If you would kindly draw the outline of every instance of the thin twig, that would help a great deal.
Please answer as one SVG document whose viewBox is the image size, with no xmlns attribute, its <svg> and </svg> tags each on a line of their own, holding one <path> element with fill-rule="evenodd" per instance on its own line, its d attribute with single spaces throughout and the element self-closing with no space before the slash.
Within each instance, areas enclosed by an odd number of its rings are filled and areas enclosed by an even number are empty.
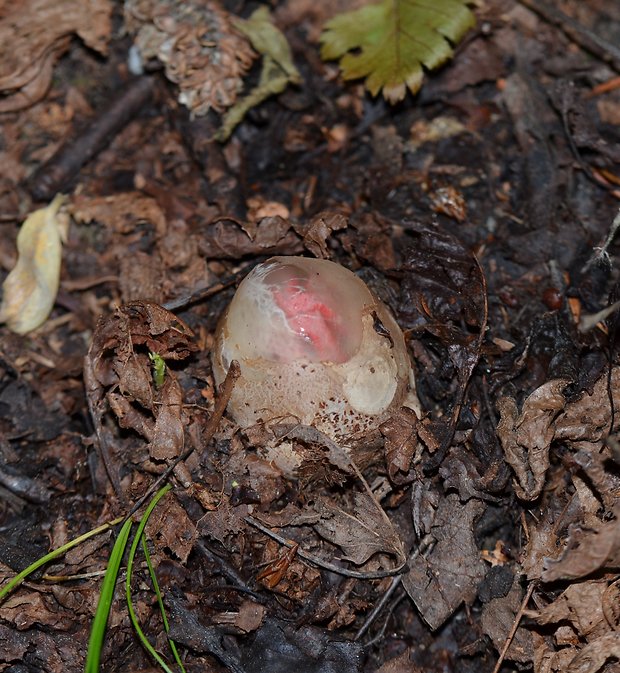
<svg viewBox="0 0 620 673">
<path fill-rule="evenodd" d="M 518 0 L 525 6 L 539 15 L 548 22 L 560 28 L 567 36 L 581 47 L 603 61 L 611 65 L 615 70 L 620 71 L 620 48 L 602 38 L 560 10 L 547 4 L 542 0 Z"/>
<path fill-rule="evenodd" d="M 298 556 L 308 562 L 318 567 L 346 577 L 365 580 L 376 579 L 380 579 L 397 575 L 405 571 L 406 565 L 406 560 L 398 566 L 390 570 L 369 572 L 362 572 L 346 569 L 331 563 L 309 553 L 298 547 L 297 552 Z M 277 534 L 250 515 L 244 517 L 246 522 L 286 547 L 290 549 L 297 543 L 287 539 Z"/>
<path fill-rule="evenodd" d="M 585 314 L 581 316 L 578 328 L 579 332 L 584 333 L 590 330 L 614 313 L 620 308 L 620 301 L 617 301 L 604 309 L 593 314 Z"/>
<path fill-rule="evenodd" d="M 206 445 L 210 442 L 215 433 L 230 399 L 235 383 L 240 374 L 240 368 L 238 362 L 233 360 L 231 364 L 225 379 L 220 388 L 219 394 L 215 404 L 213 412 L 208 420 L 203 438 L 203 444 Z M 155 481 L 146 492 L 134 505 L 124 519 L 123 522 L 133 515 L 142 505 L 169 477 L 178 464 L 186 460 L 194 451 L 196 447 L 191 447 L 175 459 Z"/>
<path fill-rule="evenodd" d="M 584 273 L 590 269 L 594 264 L 605 264 L 610 267 L 611 263 L 609 256 L 608 249 L 620 228 L 620 209 L 612 222 L 612 223 L 603 245 L 595 248 L 593 253 L 581 270 L 581 273 Z"/>
<path fill-rule="evenodd" d="M 115 467 L 111 459 L 107 438 L 107 434 L 102 421 L 102 416 L 100 405 L 102 397 L 100 393 L 100 387 L 95 375 L 90 349 L 88 353 L 84 358 L 83 377 L 86 393 L 87 402 L 95 433 L 96 443 L 96 448 L 104 466 L 104 468 L 116 495 L 123 504 L 127 500 L 121 487 L 118 471 Z"/>
<path fill-rule="evenodd" d="M 82 167 L 102 150 L 109 145 L 111 139 L 123 129 L 129 121 L 133 117 L 147 104 L 153 94 L 155 82 L 153 77 L 145 76 L 133 80 L 113 99 L 109 106 L 97 115 L 83 130 L 63 144 L 50 159 L 39 166 L 28 180 L 29 190 L 36 201 L 47 201 L 56 194 L 65 190 Z"/>
<path fill-rule="evenodd" d="M 403 576 L 402 574 L 393 578 L 389 587 L 375 606 L 355 635 L 354 642 L 362 638 L 376 619 L 394 593 L 402 582 Z M 414 551 L 409 555 L 408 564 L 415 560 L 419 555 L 427 550 L 431 546 L 433 539 L 430 535 L 426 535 L 420 542 Z"/>
<path fill-rule="evenodd" d="M 249 269 L 247 266 L 236 273 L 231 275 L 212 284 L 205 288 L 200 289 L 192 293 L 169 301 L 162 306 L 169 311 L 175 311 L 182 308 L 186 308 L 189 305 L 207 298 L 222 291 L 228 287 L 234 285 L 248 273 Z"/>
<path fill-rule="evenodd" d="M 363 646 L 365 650 L 367 650 L 372 647 L 383 639 L 385 635 L 391 615 L 394 612 L 398 605 L 407 595 L 406 591 L 402 590 L 396 597 L 389 606 L 387 614 L 378 632 L 368 641 Z"/>
<path fill-rule="evenodd" d="M 234 585 L 233 588 L 241 591 L 252 596 L 258 603 L 265 603 L 264 597 L 252 590 L 246 583 L 238 572 L 229 564 L 204 543 L 198 540 L 196 547 L 204 556 L 216 564 L 221 574 Z"/>
<path fill-rule="evenodd" d="M 493 670 L 493 673 L 499 673 L 499 671 L 516 632 L 522 617 L 536 585 L 536 582 L 532 581 L 529 586 L 525 596 L 517 613 L 515 616 L 511 630 L 507 637 L 497 662 Z"/>
</svg>

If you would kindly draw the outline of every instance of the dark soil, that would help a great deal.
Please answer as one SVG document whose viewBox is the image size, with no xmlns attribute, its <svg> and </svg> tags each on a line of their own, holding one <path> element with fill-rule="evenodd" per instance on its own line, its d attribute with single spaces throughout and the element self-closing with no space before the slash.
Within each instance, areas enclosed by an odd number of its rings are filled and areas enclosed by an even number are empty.
<svg viewBox="0 0 620 673">
<path fill-rule="evenodd" d="M 17 231 L 28 213 L 64 192 L 71 221 L 55 308 L 43 326 L 22 337 L 0 326 L 0 579 L 3 583 L 47 552 L 130 511 L 137 522 L 158 485 L 173 485 L 148 520 L 148 543 L 174 639 L 187 671 L 266 673 L 568 671 L 618 671 L 620 530 L 618 313 L 595 315 L 620 298 L 614 223 L 620 204 L 620 60 L 611 45 L 620 45 L 620 5 L 612 0 L 480 3 L 476 24 L 445 67 L 427 76 L 421 92 L 394 106 L 339 78 L 336 64 L 321 62 L 316 39 L 328 9 L 293 0 L 271 8 L 288 39 L 304 82 L 252 109 L 225 145 L 214 141 L 219 115 L 193 116 L 177 101 L 177 90 L 158 69 L 134 78 L 125 65 L 131 40 L 122 31 L 122 3 L 116 3 L 105 57 L 73 36 L 54 66 L 52 84 L 39 102 L 0 116 L 0 276 L 15 266 Z M 327 438 L 301 426 L 240 429 L 224 411 L 228 391 L 214 384 L 209 354 L 219 318 L 248 269 L 275 254 L 331 258 L 357 273 L 392 310 L 408 340 L 423 415 L 399 409 L 375 433 L 358 439 L 359 473 Z M 0 672 L 83 671 L 90 629 L 116 527 L 79 545 L 32 575 L 0 604 Z M 123 581 L 118 583 L 102 655 L 103 671 L 160 671 L 141 644 L 128 617 Z M 146 636 L 176 672 L 144 556 L 138 555 L 131 580 L 134 608 Z M 302 460 L 295 479 L 264 458 L 262 447 L 285 434 Z M 163 382 L 155 383 L 149 353 L 161 355 L 167 366 Z M 227 10 L 246 17 L 255 7 L 228 2 Z"/>
</svg>

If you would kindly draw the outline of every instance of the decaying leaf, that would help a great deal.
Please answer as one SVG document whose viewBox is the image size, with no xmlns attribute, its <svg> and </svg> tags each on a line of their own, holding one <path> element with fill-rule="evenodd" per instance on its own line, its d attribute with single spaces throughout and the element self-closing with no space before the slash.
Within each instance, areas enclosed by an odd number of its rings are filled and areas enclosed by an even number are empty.
<svg viewBox="0 0 620 673">
<path fill-rule="evenodd" d="M 569 666 L 565 669 L 567 673 L 595 673 L 600 670 L 607 661 L 612 658 L 616 659 L 620 658 L 620 633 L 615 632 L 607 634 L 585 646 L 575 658 L 571 661 Z"/>
<path fill-rule="evenodd" d="M 107 44 L 111 29 L 112 3 L 108 0 L 64 0 L 61 4 L 55 0 L 0 0 L 0 97 L 0 112 L 15 111 L 32 105 L 44 96 L 49 87 L 53 73 L 53 66 L 62 53 L 69 48 L 71 34 L 77 34 L 91 48 L 102 54 L 106 54 Z"/>
<path fill-rule="evenodd" d="M 558 545 L 558 534 L 553 522 L 548 520 L 549 510 L 547 510 L 546 515 L 541 521 L 529 527 L 529 534 L 527 544 L 521 559 L 521 564 L 522 570 L 528 579 L 539 579 L 541 575 L 543 567 L 544 559 L 552 556 L 557 553 Z"/>
<path fill-rule="evenodd" d="M 290 223 L 278 216 L 262 218 L 251 235 L 235 221 L 227 219 L 220 220 L 209 226 L 200 242 L 201 251 L 209 258 L 230 258 L 234 259 L 250 255 L 264 255 L 299 254 L 303 249 L 302 242 L 292 229 Z"/>
<path fill-rule="evenodd" d="M 409 473 L 414 453 L 419 444 L 418 437 L 418 429 L 420 422 L 415 412 L 409 408 L 403 407 L 395 412 L 380 428 L 382 434 L 385 438 L 385 452 L 389 478 L 396 484 L 408 483 L 413 477 Z"/>
<path fill-rule="evenodd" d="M 110 424 L 104 423 L 104 416 L 110 411 L 115 415 L 118 426 L 132 430 L 149 443 L 149 450 L 152 460 L 158 462 L 169 460 L 178 456 L 184 448 L 184 430 L 187 423 L 183 403 L 182 391 L 174 373 L 168 368 L 162 387 L 158 388 L 153 379 L 149 354 L 155 353 L 165 361 L 185 359 L 195 348 L 191 340 L 192 331 L 173 314 L 157 305 L 146 302 L 135 302 L 118 308 L 113 315 L 101 318 L 93 336 L 93 340 L 84 364 L 84 376 L 89 406 L 108 473 L 113 480 L 112 457 L 107 450 L 112 446 L 121 451 L 123 446 L 114 435 Z M 123 464 L 129 459 L 125 454 Z"/>
<path fill-rule="evenodd" d="M 389 102 L 394 103 L 404 98 L 407 88 L 415 94 L 421 86 L 423 78 L 423 66 L 429 69 L 437 68 L 453 54 L 448 41 L 456 44 L 475 23 L 474 14 L 467 8 L 468 0 L 436 0 L 431 4 L 417 0 L 383 0 L 379 3 L 368 5 L 353 12 L 341 14 L 328 22 L 321 37 L 322 44 L 321 57 L 326 60 L 341 58 L 340 63 L 344 79 L 356 79 L 364 77 L 366 88 L 375 96 L 380 90 Z M 358 49 L 360 53 L 347 53 Z"/>
<path fill-rule="evenodd" d="M 135 43 L 143 60 L 157 58 L 165 67 L 166 77 L 179 86 L 179 101 L 196 115 L 204 115 L 211 109 L 221 111 L 233 105 L 243 85 L 243 78 L 254 58 L 254 54 L 247 40 L 233 30 L 229 14 L 217 2 L 203 2 L 195 0 L 125 0 L 125 22 L 129 31 L 136 33 Z"/>
<path fill-rule="evenodd" d="M 149 452 L 154 460 L 172 460 L 183 452 L 184 444 L 184 429 L 187 424 L 187 419 L 183 409 L 183 392 L 177 378 L 168 374 L 162 387 L 158 392 L 158 405 L 154 430 L 154 435 L 149 447 Z"/>
<path fill-rule="evenodd" d="M 610 628 L 604 618 L 602 600 L 607 586 L 606 582 L 598 581 L 589 581 L 585 582 L 577 582 L 571 585 L 554 601 L 542 609 L 535 620 L 541 625 L 563 623 L 570 623 L 580 635 L 589 639 L 605 633 Z"/>
<path fill-rule="evenodd" d="M 183 507 L 175 497 L 169 495 L 153 512 L 148 523 L 147 532 L 157 547 L 169 549 L 181 562 L 185 563 L 193 547 L 198 534 L 196 526 Z"/>
<path fill-rule="evenodd" d="M 526 399 L 520 415 L 513 400 L 509 398 L 501 398 L 498 403 L 501 415 L 501 420 L 498 426 L 498 433 L 508 462 L 516 473 L 515 491 L 519 497 L 528 500 L 534 500 L 540 493 L 543 486 L 546 472 L 549 466 L 549 449 L 555 430 L 553 423 L 565 406 L 565 399 L 562 393 L 568 382 L 561 379 L 545 382 Z"/>
<path fill-rule="evenodd" d="M 317 214 L 308 223 L 293 223 L 293 227 L 298 234 L 303 237 L 304 247 L 317 258 L 330 259 L 330 253 L 327 245 L 327 241 L 334 231 L 346 229 L 348 225 L 347 219 L 343 214 L 335 212 L 326 211 Z"/>
<path fill-rule="evenodd" d="M 293 62 L 290 47 L 285 37 L 272 21 L 269 11 L 266 7 L 258 7 L 247 20 L 235 19 L 232 24 L 249 39 L 254 47 L 263 57 L 263 63 L 259 83 L 251 92 L 229 110 L 223 118 L 221 127 L 217 135 L 217 140 L 224 141 L 229 137 L 235 127 L 250 109 L 258 105 L 269 97 L 282 92 L 290 83 L 297 84 L 301 81 L 301 76 Z"/>
<path fill-rule="evenodd" d="M 398 656 L 388 660 L 375 673 L 403 673 L 405 670 L 408 673 L 424 673 L 422 668 L 415 665 L 410 657 L 414 648 L 412 647 L 408 647 Z"/>
<path fill-rule="evenodd" d="M 572 579 L 584 577 L 602 568 L 620 568 L 620 515 L 620 508 L 616 509 L 616 518 L 610 521 L 600 522 L 591 530 L 582 530 L 573 525 L 571 529 L 566 549 L 561 559 L 556 561 L 548 560 L 542 575 L 542 579 L 547 582 L 563 579 Z"/>
<path fill-rule="evenodd" d="M 91 196 L 83 194 L 78 194 L 74 196 L 69 206 L 72 217 L 79 223 L 86 223 L 97 222 L 119 234 L 127 234 L 133 231 L 136 221 L 147 222 L 151 224 L 157 235 L 161 237 L 165 235 L 167 226 L 165 214 L 154 198 L 137 191 L 128 191 L 104 196 Z"/>
<path fill-rule="evenodd" d="M 416 605 L 424 621 L 433 629 L 437 629 L 458 607 L 464 601 L 469 604 L 475 598 L 478 586 L 485 574 L 485 567 L 474 539 L 473 528 L 474 520 L 484 511 L 484 504 L 472 499 L 463 506 L 459 501 L 458 496 L 450 494 L 440 501 L 430 532 L 436 543 L 431 552 L 426 556 L 420 555 L 411 563 L 409 572 L 403 576 L 403 586 Z"/>
<path fill-rule="evenodd" d="M 342 548 L 346 559 L 358 565 L 365 563 L 370 557 L 377 553 L 387 553 L 396 556 L 399 563 L 405 559 L 400 538 L 376 503 L 365 493 L 356 493 L 355 498 L 355 506 L 352 513 L 346 512 L 334 504 L 323 499 L 319 504 L 319 510 L 322 518 L 315 524 L 315 528 L 320 535 Z"/>
<path fill-rule="evenodd" d="M 494 598 L 485 605 L 481 623 L 484 633 L 490 637 L 498 652 L 501 650 L 512 628 L 523 598 L 524 591 L 517 575 L 513 581 L 512 587 L 507 595 Z M 532 642 L 531 633 L 523 628 L 516 633 L 506 654 L 506 659 L 526 663 L 532 661 Z"/>
<path fill-rule="evenodd" d="M 62 243 L 67 234 L 68 218 L 59 212 L 65 198 L 59 194 L 48 207 L 36 211 L 29 216 L 22 226 L 17 238 L 18 262 L 4 282 L 2 304 L 0 308 L 0 321 L 5 322 L 10 329 L 19 334 L 25 334 L 39 327 L 47 318 L 51 311 L 58 291 L 62 253 Z"/>
<path fill-rule="evenodd" d="M 608 624 L 616 631 L 620 630 L 620 580 L 617 580 L 605 589 L 602 600 L 602 609 Z"/>
<path fill-rule="evenodd" d="M 244 504 L 232 506 L 228 500 L 224 499 L 215 510 L 207 512 L 201 519 L 199 523 L 199 532 L 226 545 L 233 536 L 236 541 L 236 546 L 240 547 L 243 543 L 243 537 L 242 532 L 246 526 L 244 519 L 248 514 L 248 506 Z"/>
<path fill-rule="evenodd" d="M 609 457 L 609 449 L 603 447 L 603 439 L 609 430 L 612 415 L 608 391 L 608 383 L 612 393 L 615 410 L 620 409 L 620 367 L 612 369 L 610 381 L 605 374 L 595 382 L 590 391 L 584 391 L 578 399 L 568 403 L 562 392 L 568 382 L 563 379 L 548 381 L 528 396 L 519 414 L 514 401 L 508 398 L 501 398 L 498 403 L 501 416 L 498 432 L 507 460 L 515 472 L 516 478 L 515 487 L 519 497 L 529 500 L 535 499 L 541 492 L 549 462 L 549 452 L 552 442 L 559 440 L 578 450 L 573 455 L 573 459 L 587 475 L 589 480 L 599 489 L 599 498 L 611 506 L 612 500 L 612 482 L 601 466 L 601 459 L 595 457 L 595 452 L 605 451 L 603 458 Z M 618 430 L 619 416 L 615 413 L 614 431 Z"/>
</svg>

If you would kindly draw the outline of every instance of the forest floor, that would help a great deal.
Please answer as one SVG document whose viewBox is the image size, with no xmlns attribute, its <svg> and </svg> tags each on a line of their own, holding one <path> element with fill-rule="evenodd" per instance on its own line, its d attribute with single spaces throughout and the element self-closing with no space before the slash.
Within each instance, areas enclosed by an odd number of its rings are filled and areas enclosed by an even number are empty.
<svg viewBox="0 0 620 673">
<path fill-rule="evenodd" d="M 17 264 L 16 234 L 28 214 L 65 194 L 60 216 L 68 221 L 59 289 L 52 312 L 42 326 L 22 336 L 0 325 L 0 586 L 48 552 L 129 512 L 137 523 L 158 487 L 172 485 L 152 511 L 145 537 L 178 653 L 187 671 L 249 673 L 567 672 L 620 671 L 620 381 L 618 312 L 601 312 L 620 298 L 615 230 L 620 224 L 620 4 L 613 0 L 494 0 L 474 6 L 477 22 L 443 67 L 426 75 L 421 91 L 394 105 L 339 77 L 338 63 L 320 60 L 318 38 L 324 21 L 347 4 L 286 0 L 269 8 L 289 43 L 300 80 L 251 110 L 225 143 L 213 139 L 222 120 L 217 112 L 190 114 L 160 64 L 135 77 L 127 66 L 133 34 L 155 19 L 147 12 L 168 2 L 104 0 L 26 0 L 1 17 L 0 87 L 0 279 Z M 391 309 L 408 342 L 422 414 L 400 408 L 346 454 L 326 436 L 290 422 L 240 429 L 224 408 L 233 380 L 216 387 L 210 357 L 218 322 L 244 274 L 274 254 L 331 258 L 357 273 Z M 91 626 L 118 526 L 114 525 L 43 566 L 0 602 L 0 671 L 66 673 L 84 670 Z M 126 558 L 121 567 L 101 655 L 103 671 L 161 671 L 137 637 L 125 599 Z M 172 671 L 177 671 L 144 555 L 137 553 L 129 582 L 138 623 Z M 294 476 L 266 457 L 265 448 L 287 437 L 301 464 Z M 247 17 L 255 5 L 229 2 L 225 10 Z M 162 381 L 152 374 L 154 353 L 167 363 Z M 246 78 L 258 80 L 258 60 Z"/>
</svg>

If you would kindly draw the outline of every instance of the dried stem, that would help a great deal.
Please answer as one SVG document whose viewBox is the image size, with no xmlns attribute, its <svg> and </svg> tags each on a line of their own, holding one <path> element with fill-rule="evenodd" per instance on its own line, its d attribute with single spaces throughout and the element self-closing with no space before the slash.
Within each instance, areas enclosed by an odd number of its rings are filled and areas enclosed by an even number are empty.
<svg viewBox="0 0 620 673">
<path fill-rule="evenodd" d="M 511 630 L 507 637 L 497 662 L 493 670 L 493 673 L 499 673 L 501 667 L 507 652 L 511 644 L 527 605 L 530 599 L 537 582 L 532 581 L 530 584 L 523 600 L 514 620 Z"/>
<path fill-rule="evenodd" d="M 406 569 L 406 560 L 396 567 L 390 570 L 369 572 L 361 572 L 347 569 L 333 564 L 309 553 L 298 547 L 297 552 L 298 556 L 308 562 L 318 567 L 346 577 L 365 580 L 376 579 L 380 579 L 400 574 Z M 249 524 L 288 548 L 291 548 L 298 543 L 294 542 L 283 537 L 274 532 L 252 516 L 246 516 L 245 521 Z"/>
</svg>

